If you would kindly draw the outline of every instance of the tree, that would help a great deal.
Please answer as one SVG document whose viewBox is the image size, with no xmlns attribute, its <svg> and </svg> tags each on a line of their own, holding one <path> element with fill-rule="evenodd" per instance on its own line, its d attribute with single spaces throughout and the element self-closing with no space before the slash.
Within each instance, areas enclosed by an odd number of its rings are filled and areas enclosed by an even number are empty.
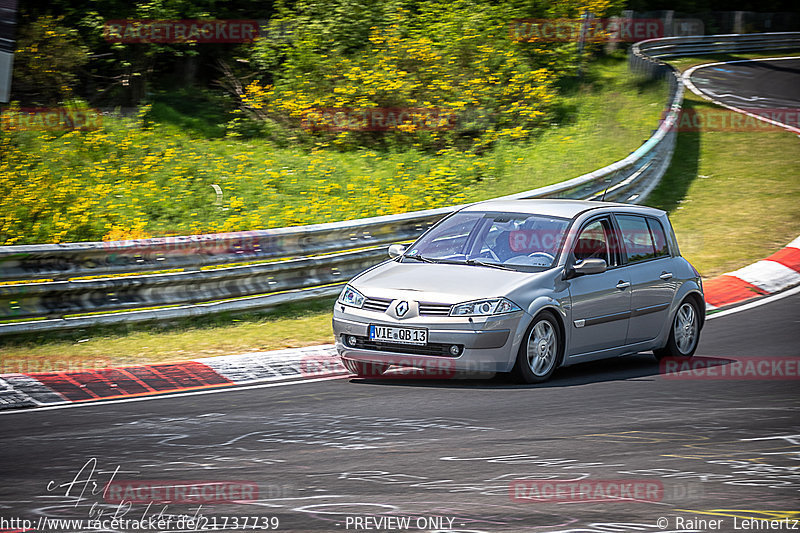
<svg viewBox="0 0 800 533">
<path fill-rule="evenodd" d="M 21 26 L 17 41 L 12 82 L 12 99 L 27 105 L 53 106 L 72 97 L 78 80 L 78 72 L 89 60 L 89 51 L 83 44 L 77 31 L 62 25 L 63 18 L 46 15 L 29 24 Z"/>
</svg>

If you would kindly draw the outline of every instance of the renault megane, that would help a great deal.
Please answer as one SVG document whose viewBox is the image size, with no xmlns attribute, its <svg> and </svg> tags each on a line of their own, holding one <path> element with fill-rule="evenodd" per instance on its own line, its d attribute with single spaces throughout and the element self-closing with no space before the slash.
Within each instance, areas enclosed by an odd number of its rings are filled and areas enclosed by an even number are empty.
<svg viewBox="0 0 800 533">
<path fill-rule="evenodd" d="M 577 200 L 497 200 L 470 205 L 442 219 L 408 247 L 393 245 L 388 249 L 391 259 L 356 276 L 345 286 L 335 306 L 333 324 L 338 352 L 346 369 L 359 376 L 379 376 L 391 366 L 439 365 L 459 371 L 512 372 L 521 381 L 531 383 L 547 380 L 559 366 L 653 350 L 657 358 L 693 356 L 704 321 L 705 306 L 700 275 L 681 254 L 666 212 L 642 206 Z"/>
</svg>

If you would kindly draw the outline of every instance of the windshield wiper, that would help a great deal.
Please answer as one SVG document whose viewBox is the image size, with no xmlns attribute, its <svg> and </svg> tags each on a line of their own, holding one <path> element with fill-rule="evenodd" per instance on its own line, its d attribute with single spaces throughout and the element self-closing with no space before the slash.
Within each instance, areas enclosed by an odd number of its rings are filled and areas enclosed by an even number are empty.
<svg viewBox="0 0 800 533">
<path fill-rule="evenodd" d="M 407 258 L 414 259 L 418 260 L 422 262 L 431 263 L 435 264 L 440 262 L 440 261 L 430 258 L 419 255 L 404 255 L 403 258 Z"/>
<path fill-rule="evenodd" d="M 460 265 L 469 264 L 468 261 L 443 258 L 430 258 L 425 256 L 417 255 L 410 255 L 402 257 L 407 258 L 412 258 L 423 262 L 437 264 L 449 264 Z"/>
<path fill-rule="evenodd" d="M 487 262 L 477 259 L 458 260 L 442 258 L 440 259 L 435 259 L 419 255 L 409 255 L 402 257 L 407 258 L 415 259 L 422 262 L 437 264 L 448 264 L 459 265 L 480 266 L 508 270 L 514 270 L 516 269 L 496 263 Z"/>
<path fill-rule="evenodd" d="M 480 266 L 500 269 L 507 270 L 514 270 L 516 269 L 501 264 L 495 263 L 487 262 L 477 259 L 469 259 L 465 261 L 465 264 L 475 266 Z"/>
</svg>

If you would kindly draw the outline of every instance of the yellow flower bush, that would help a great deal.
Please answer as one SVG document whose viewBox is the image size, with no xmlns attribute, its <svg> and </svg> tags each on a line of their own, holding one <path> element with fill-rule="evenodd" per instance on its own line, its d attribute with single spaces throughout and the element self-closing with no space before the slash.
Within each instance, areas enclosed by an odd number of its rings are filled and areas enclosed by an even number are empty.
<svg viewBox="0 0 800 533">
<path fill-rule="evenodd" d="M 295 149 L 276 150 L 264 140 L 253 144 L 240 141 L 192 139 L 179 131 L 159 125 L 148 127 L 129 119 L 106 118 L 100 130 L 62 132 L 3 130 L 0 134 L 0 245 L 134 239 L 155 236 L 249 230 L 342 220 L 443 206 L 465 201 L 471 183 L 478 179 L 482 170 L 456 150 L 445 150 L 436 156 L 411 151 L 394 155 L 365 150 L 346 154 L 322 150 L 307 152 Z M 222 191 L 221 203 L 214 184 Z"/>
<path fill-rule="evenodd" d="M 271 84 L 254 80 L 246 86 L 239 102 L 251 115 L 283 125 L 293 140 L 352 149 L 365 146 L 408 148 L 484 147 L 500 138 L 525 138 L 544 122 L 556 97 L 552 50 L 534 48 L 510 39 L 507 33 L 511 15 L 506 8 L 483 5 L 479 11 L 469 2 L 459 1 L 454 3 L 427 3 L 427 12 L 413 16 L 401 9 L 391 14 L 393 23 L 371 28 L 368 41 L 362 49 L 348 53 L 337 50 L 335 42 L 321 40 L 317 26 L 298 29 L 298 39 L 287 51 L 287 62 Z M 408 122 L 378 134 L 357 127 L 333 131 L 310 128 L 304 119 L 308 114 L 333 109 L 388 109 L 416 111 L 432 109 L 455 115 L 455 123 L 442 128 L 420 128 Z M 269 42 L 254 45 L 253 57 L 273 52 Z"/>
</svg>

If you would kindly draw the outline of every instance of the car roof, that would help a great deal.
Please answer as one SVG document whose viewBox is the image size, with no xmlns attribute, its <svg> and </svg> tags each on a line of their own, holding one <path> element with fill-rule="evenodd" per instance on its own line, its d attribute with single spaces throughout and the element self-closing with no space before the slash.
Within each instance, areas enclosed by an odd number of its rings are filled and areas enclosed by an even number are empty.
<svg viewBox="0 0 800 533">
<path fill-rule="evenodd" d="M 644 206 L 629 204 L 582 200 L 554 199 L 521 199 L 519 200 L 491 200 L 470 205 L 462 210 L 467 212 L 482 211 L 534 214 L 572 219 L 584 212 L 591 210 L 598 210 L 619 212 L 623 211 L 644 214 L 659 217 L 666 213 L 661 210 Z"/>
</svg>

